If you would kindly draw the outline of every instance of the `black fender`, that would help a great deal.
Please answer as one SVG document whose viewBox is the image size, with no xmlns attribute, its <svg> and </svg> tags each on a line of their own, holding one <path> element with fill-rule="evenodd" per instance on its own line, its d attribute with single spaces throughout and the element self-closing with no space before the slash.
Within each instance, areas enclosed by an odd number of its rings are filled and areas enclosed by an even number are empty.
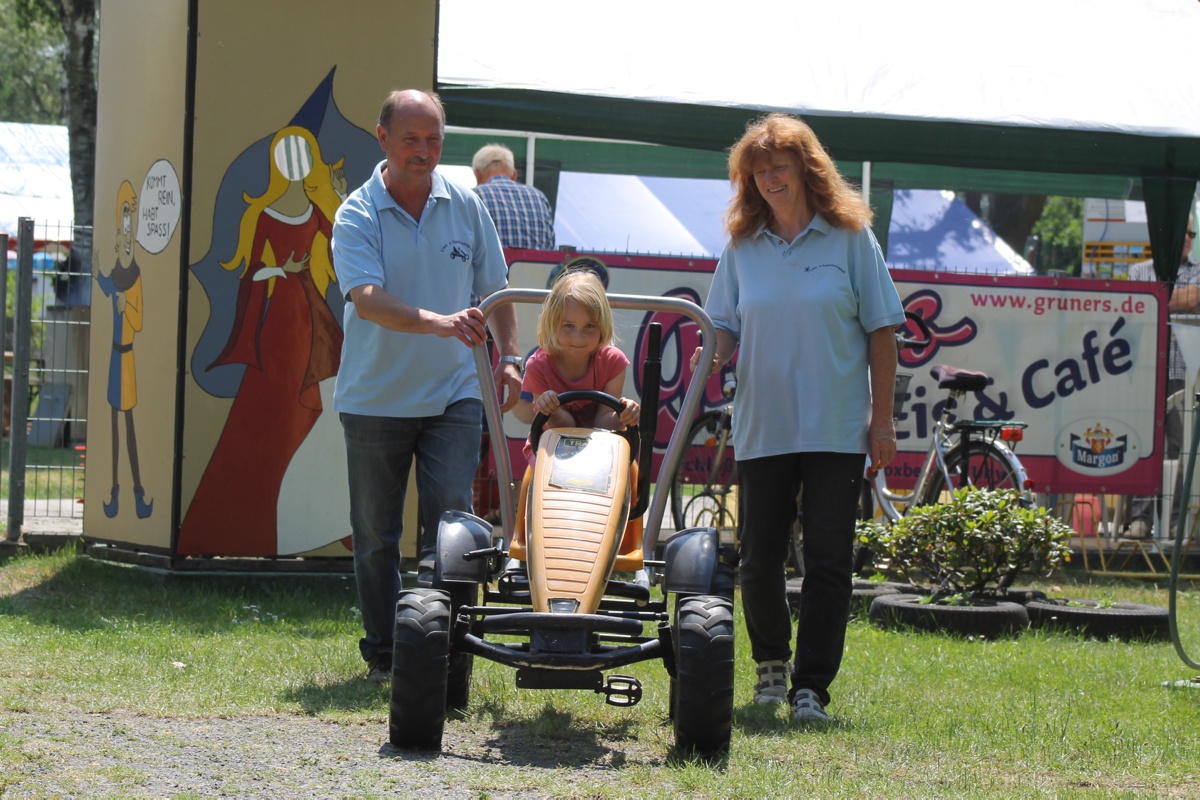
<svg viewBox="0 0 1200 800">
<path fill-rule="evenodd" d="M 664 566 L 663 591 L 667 593 L 695 594 L 706 595 L 712 593 L 719 560 L 719 547 L 718 532 L 714 527 L 686 529 L 675 534 L 662 544 Z"/>
<path fill-rule="evenodd" d="M 491 547 L 492 525 L 481 518 L 463 511 L 449 510 L 444 512 L 439 523 L 437 538 L 437 560 L 435 568 L 435 581 L 456 582 L 482 583 L 487 580 L 488 558 L 463 559 L 466 554 Z"/>
</svg>

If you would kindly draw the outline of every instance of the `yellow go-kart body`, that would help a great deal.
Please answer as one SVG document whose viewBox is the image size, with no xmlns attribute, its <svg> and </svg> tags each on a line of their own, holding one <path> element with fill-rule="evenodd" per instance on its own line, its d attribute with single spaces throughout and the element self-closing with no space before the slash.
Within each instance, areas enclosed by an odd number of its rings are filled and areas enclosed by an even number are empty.
<svg viewBox="0 0 1200 800">
<path fill-rule="evenodd" d="M 631 462 L 630 444 L 623 436 L 609 431 L 580 428 L 547 429 L 540 439 L 535 465 L 524 474 L 514 540 L 508 555 L 526 563 L 533 611 L 588 614 L 598 609 L 612 571 L 636 571 L 643 567 L 641 518 L 629 522 L 630 506 L 636 502 L 637 464 Z"/>
</svg>

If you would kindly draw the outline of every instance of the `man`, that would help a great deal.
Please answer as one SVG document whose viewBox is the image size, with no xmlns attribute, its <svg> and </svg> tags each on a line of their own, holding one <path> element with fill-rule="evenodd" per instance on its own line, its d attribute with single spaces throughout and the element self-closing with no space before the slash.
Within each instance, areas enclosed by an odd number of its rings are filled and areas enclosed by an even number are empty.
<svg viewBox="0 0 1200 800">
<path fill-rule="evenodd" d="M 333 253 L 338 282 L 348 301 L 344 314 L 344 342 L 333 402 L 344 428 L 347 449 L 354 564 L 365 634 L 359 645 L 371 680 L 382 683 L 390 678 L 395 605 L 400 586 L 398 549 L 408 477 L 415 456 L 421 526 L 419 583 L 431 581 L 438 522 L 445 509 L 471 510 L 471 486 L 480 451 L 482 401 L 471 349 L 486 341 L 485 317 L 469 303 L 472 295 L 485 296 L 505 287 L 507 268 L 497 232 L 479 198 L 436 174 L 444 139 L 445 114 L 437 95 L 414 90 L 392 92 L 383 104 L 376 133 L 385 157 L 364 185 L 351 194 L 339 208 L 333 230 Z M 494 313 L 490 323 L 502 357 L 493 376 L 505 411 L 518 401 L 520 374 L 514 307 L 506 304 Z"/>
<path fill-rule="evenodd" d="M 1190 256 L 1196 238 L 1197 222 L 1194 211 L 1189 219 L 1180 266 L 1168 303 L 1168 314 L 1194 314 L 1200 312 L 1200 263 Z M 1132 499 L 1127 535 L 1132 538 L 1147 538 L 1151 536 L 1156 505 L 1156 497 L 1140 496 Z M 1169 398 L 1186 387 L 1187 370 L 1180 348 L 1173 335 L 1170 335 L 1167 381 L 1164 398 Z M 1177 408 L 1167 407 L 1164 419 L 1164 436 L 1165 458 L 1178 459 L 1182 447 L 1183 433 L 1182 419 Z M 1130 267 L 1129 280 L 1158 281 L 1152 261 L 1144 261 Z M 1172 526 L 1177 518 L 1179 501 L 1182 490 L 1182 469 L 1177 474 L 1170 516 Z"/>
<path fill-rule="evenodd" d="M 545 195 L 538 189 L 518 182 L 513 152 L 502 144 L 487 144 L 473 156 L 472 167 L 478 185 L 475 190 L 489 211 L 505 247 L 550 250 L 555 249 L 555 237 L 550 205 Z"/>
</svg>

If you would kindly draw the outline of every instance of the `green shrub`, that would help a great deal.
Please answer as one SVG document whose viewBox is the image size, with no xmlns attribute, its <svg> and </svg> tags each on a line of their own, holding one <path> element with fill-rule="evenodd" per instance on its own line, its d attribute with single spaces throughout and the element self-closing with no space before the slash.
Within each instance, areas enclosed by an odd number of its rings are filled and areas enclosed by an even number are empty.
<svg viewBox="0 0 1200 800">
<path fill-rule="evenodd" d="M 877 568 L 904 576 L 914 582 L 928 581 L 936 586 L 938 593 L 975 594 L 1009 585 L 1021 572 L 1044 577 L 1068 557 L 1072 529 L 1042 508 L 1028 508 L 1022 494 L 1014 489 L 985 490 L 969 487 L 955 491 L 950 502 L 912 508 L 896 523 L 888 525 L 872 520 L 858 523 L 858 540 L 875 553 Z"/>
</svg>

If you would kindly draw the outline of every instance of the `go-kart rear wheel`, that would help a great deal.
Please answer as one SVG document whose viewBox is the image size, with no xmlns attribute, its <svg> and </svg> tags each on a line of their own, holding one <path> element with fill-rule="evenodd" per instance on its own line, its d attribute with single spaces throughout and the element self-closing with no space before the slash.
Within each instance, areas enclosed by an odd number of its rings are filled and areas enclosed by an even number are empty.
<svg viewBox="0 0 1200 800">
<path fill-rule="evenodd" d="M 440 749 L 446 712 L 450 630 L 450 598 L 442 591 L 421 588 L 402 591 L 398 598 L 394 632 L 393 664 L 389 721 L 389 740 L 397 748 Z"/>
<path fill-rule="evenodd" d="M 733 719 L 734 661 L 734 628 L 731 603 L 726 599 L 710 595 L 686 598 L 679 606 L 675 627 L 675 647 L 676 677 L 671 680 L 671 695 L 672 713 L 677 747 L 680 751 L 706 757 L 722 755 L 728 752 Z"/>
</svg>

